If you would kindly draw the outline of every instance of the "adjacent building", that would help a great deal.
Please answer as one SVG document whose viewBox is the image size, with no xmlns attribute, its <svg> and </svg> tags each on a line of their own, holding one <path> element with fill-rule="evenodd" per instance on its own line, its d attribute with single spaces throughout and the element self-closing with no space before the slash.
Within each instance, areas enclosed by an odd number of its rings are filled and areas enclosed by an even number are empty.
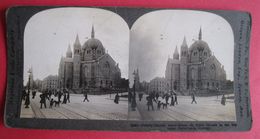
<svg viewBox="0 0 260 139">
<path fill-rule="evenodd" d="M 149 93 L 153 92 L 154 93 L 159 93 L 157 94 L 162 95 L 167 92 L 167 86 L 166 88 L 167 83 L 167 80 L 163 77 L 157 77 L 153 79 L 152 79 L 149 84 L 149 88 L 148 91 Z"/>
<path fill-rule="evenodd" d="M 47 76 L 47 77 L 43 79 L 42 84 L 42 90 L 49 90 L 58 89 L 58 85 L 59 81 L 58 80 L 58 76 L 56 75 L 51 75 Z"/>
</svg>

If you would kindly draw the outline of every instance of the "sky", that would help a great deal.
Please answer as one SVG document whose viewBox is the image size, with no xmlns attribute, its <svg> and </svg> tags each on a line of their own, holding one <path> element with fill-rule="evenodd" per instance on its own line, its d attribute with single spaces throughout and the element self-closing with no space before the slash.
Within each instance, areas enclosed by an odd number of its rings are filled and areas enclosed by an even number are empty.
<svg viewBox="0 0 260 139">
<path fill-rule="evenodd" d="M 129 28 L 126 22 L 118 15 L 112 12 L 106 10 L 94 8 L 57 8 L 53 9 L 45 10 L 36 14 L 30 18 L 26 25 L 24 35 L 24 83 L 26 83 L 28 79 L 28 69 L 32 66 L 34 79 L 43 79 L 49 75 L 58 75 L 58 68 L 61 56 L 66 56 L 66 53 L 69 43 L 73 49 L 73 44 L 78 33 L 81 46 L 90 38 L 92 25 L 94 25 L 95 31 L 95 38 L 100 40 L 105 48 L 115 61 L 118 63 L 121 70 L 121 76 L 124 78 L 128 78 L 129 46 Z"/>
<path fill-rule="evenodd" d="M 168 57 L 172 58 L 176 45 L 180 54 L 180 46 L 182 43 L 185 35 L 187 42 L 189 47 L 196 40 L 198 40 L 198 37 L 200 26 L 202 30 L 202 40 L 208 43 L 211 50 L 220 63 L 224 65 L 228 80 L 233 80 L 233 64 L 234 42 L 234 38 L 232 29 L 228 22 L 223 18 L 215 14 L 207 12 L 187 10 L 158 10 L 160 11 L 151 12 L 144 15 L 140 17 L 134 24 L 131 29 L 130 34 L 129 75 L 130 87 L 133 82 L 133 75 L 134 69 L 139 69 L 140 81 L 149 81 L 156 77 L 164 77 Z"/>
</svg>

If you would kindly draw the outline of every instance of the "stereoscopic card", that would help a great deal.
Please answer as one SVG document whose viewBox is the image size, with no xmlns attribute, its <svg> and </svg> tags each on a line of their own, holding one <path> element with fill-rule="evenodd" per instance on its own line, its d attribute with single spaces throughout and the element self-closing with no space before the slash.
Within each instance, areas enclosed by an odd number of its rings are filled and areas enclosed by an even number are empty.
<svg viewBox="0 0 260 139">
<path fill-rule="evenodd" d="M 251 26 L 251 18 L 249 13 L 238 11 L 209 10 L 167 9 L 157 9 L 113 7 L 30 7 L 22 6 L 9 8 L 6 13 L 7 33 L 7 52 L 8 58 L 6 103 L 5 108 L 5 123 L 7 127 L 24 128 L 52 129 L 97 130 L 134 131 L 244 131 L 250 129 L 252 122 L 249 89 L 249 45 Z"/>
</svg>

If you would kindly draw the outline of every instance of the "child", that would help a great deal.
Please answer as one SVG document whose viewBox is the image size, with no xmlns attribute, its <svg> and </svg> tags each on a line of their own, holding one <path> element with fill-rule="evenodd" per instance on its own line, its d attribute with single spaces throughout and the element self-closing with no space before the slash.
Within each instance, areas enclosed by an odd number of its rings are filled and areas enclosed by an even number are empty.
<svg viewBox="0 0 260 139">
<path fill-rule="evenodd" d="M 51 109 L 54 103 L 53 97 L 50 101 L 50 107 Z"/>
</svg>

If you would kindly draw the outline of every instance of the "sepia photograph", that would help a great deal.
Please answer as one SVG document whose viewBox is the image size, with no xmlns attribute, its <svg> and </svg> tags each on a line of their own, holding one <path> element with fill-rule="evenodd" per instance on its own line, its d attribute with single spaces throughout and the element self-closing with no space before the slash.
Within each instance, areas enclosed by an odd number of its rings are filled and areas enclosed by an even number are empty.
<svg viewBox="0 0 260 139">
<path fill-rule="evenodd" d="M 182 10 L 159 10 L 142 15 L 134 24 L 130 31 L 130 53 L 129 78 L 130 82 L 129 101 L 129 119 L 134 120 L 163 121 L 236 121 L 236 114 L 233 85 L 234 41 L 233 31 L 229 23 L 225 19 L 218 15 L 211 13 L 202 11 Z"/>
<path fill-rule="evenodd" d="M 53 9 L 41 11 L 30 18 L 25 27 L 24 40 L 24 88 L 22 92 L 21 114 L 20 118 L 36 118 L 59 119 L 82 119 L 119 120 L 123 120 L 127 119 L 128 109 L 128 77 L 129 31 L 128 26 L 122 18 L 116 14 L 107 10 L 95 8 L 56 8 Z"/>
</svg>

